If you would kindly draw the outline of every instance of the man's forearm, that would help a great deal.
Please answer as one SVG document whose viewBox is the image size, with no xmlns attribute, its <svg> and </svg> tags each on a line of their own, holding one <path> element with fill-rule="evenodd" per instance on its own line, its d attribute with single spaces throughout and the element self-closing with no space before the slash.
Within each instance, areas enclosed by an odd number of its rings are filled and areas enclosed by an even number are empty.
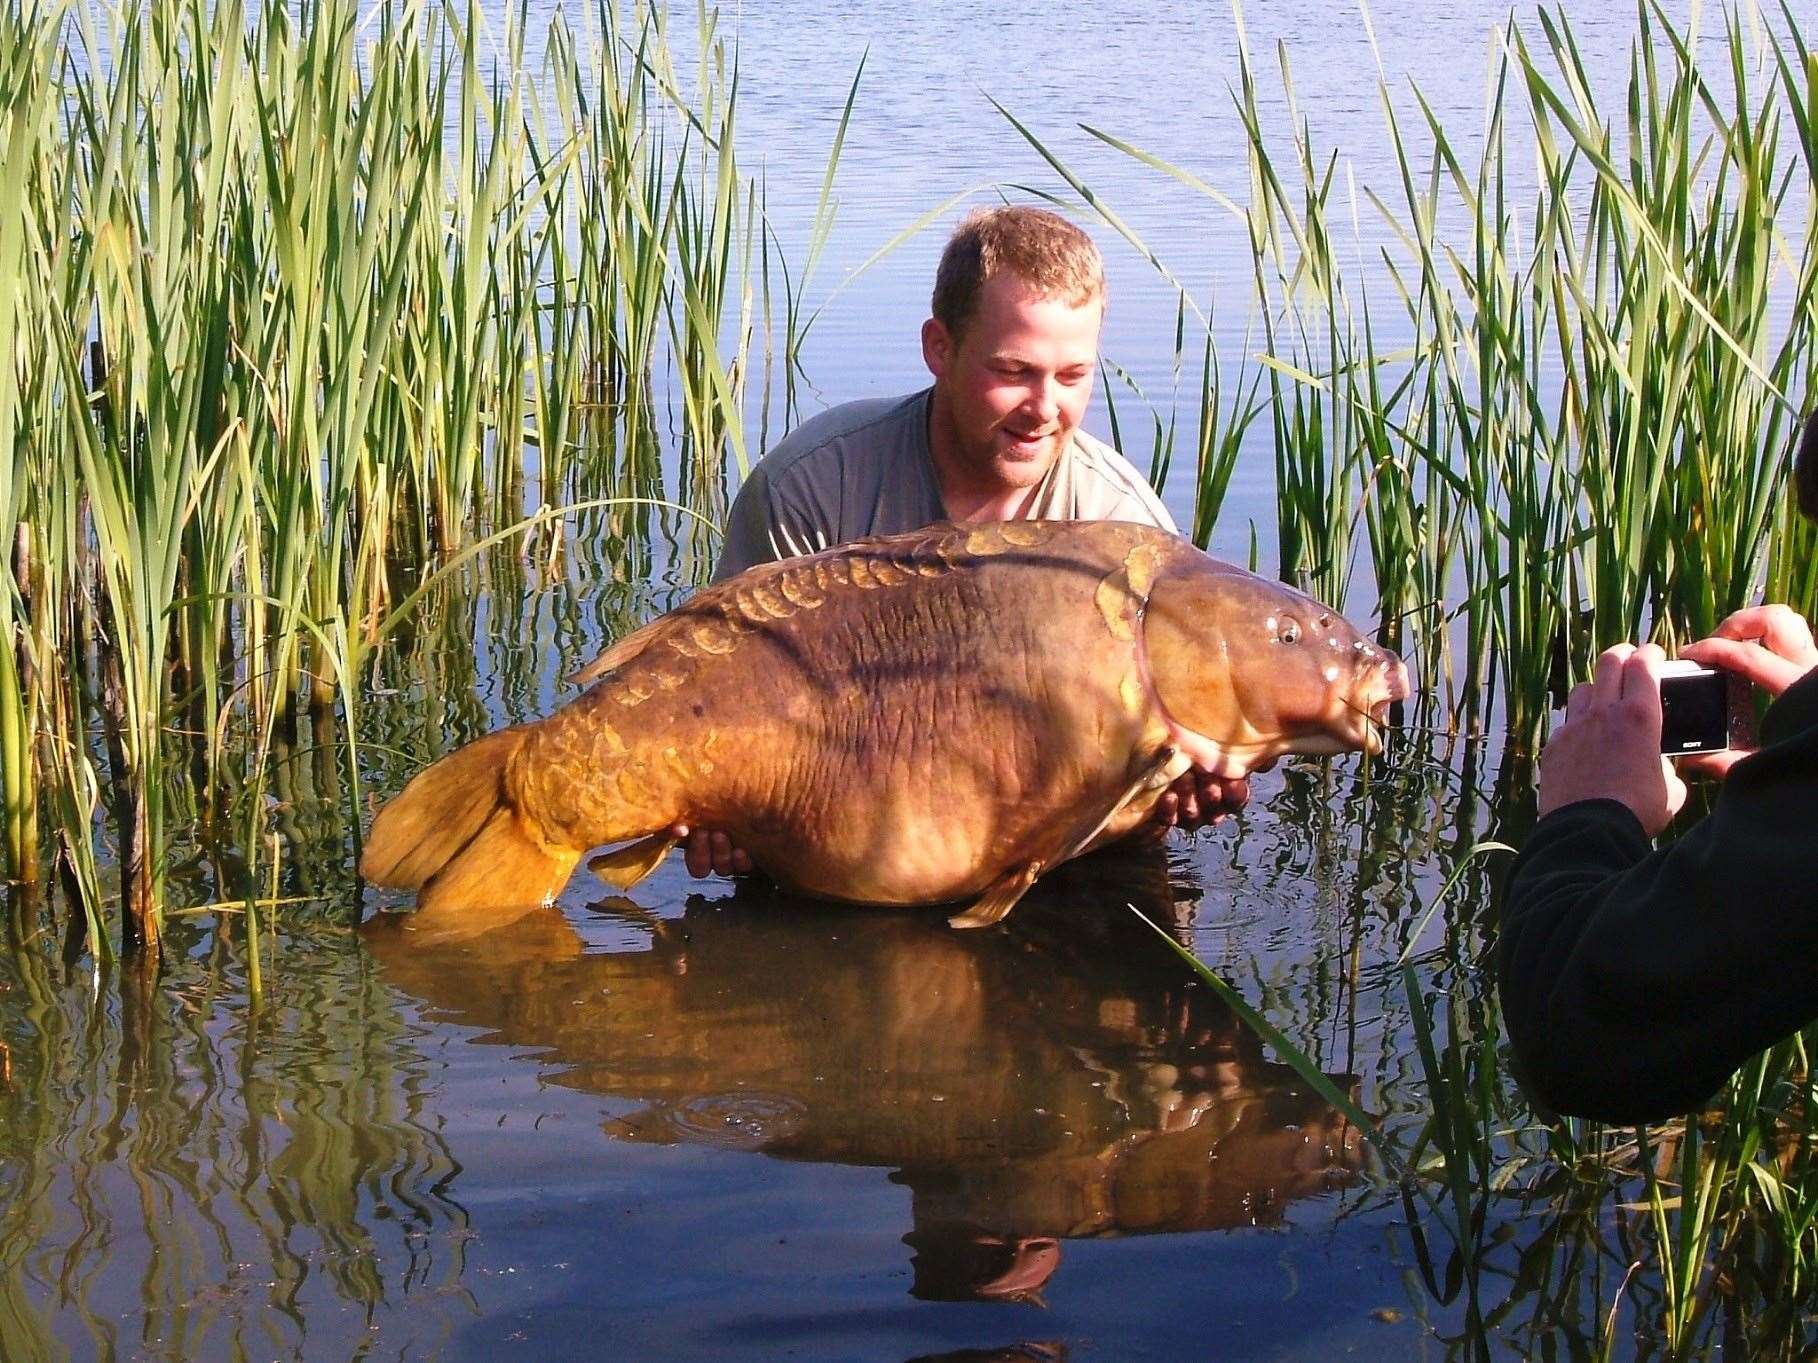
<svg viewBox="0 0 1818 1363">
<path fill-rule="evenodd" d="M 1737 1066 L 1818 1015 L 1818 845 L 1810 821 L 1818 802 L 1811 755 L 1794 742 L 1736 767 L 1712 815 L 1663 848 L 1652 850 L 1632 814 L 1612 801 L 1587 801 L 1561 808 L 1540 822 L 1509 875 L 1498 956 L 1504 1016 L 1526 1082 L 1539 1098 L 1562 1111 L 1622 1121 L 1646 1120 L 1686 1111 L 1705 1101 Z"/>
</svg>

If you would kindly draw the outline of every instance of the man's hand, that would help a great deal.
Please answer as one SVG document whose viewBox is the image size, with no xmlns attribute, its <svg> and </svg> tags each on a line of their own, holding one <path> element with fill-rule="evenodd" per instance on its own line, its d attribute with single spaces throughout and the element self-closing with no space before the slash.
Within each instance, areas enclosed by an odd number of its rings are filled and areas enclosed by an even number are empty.
<svg viewBox="0 0 1818 1363">
<path fill-rule="evenodd" d="M 704 828 L 692 828 L 682 822 L 668 828 L 669 834 L 684 842 L 684 862 L 691 876 L 698 879 L 714 874 L 726 877 L 753 873 L 755 865 L 746 851 L 735 846 L 724 831 Z"/>
<path fill-rule="evenodd" d="M 1186 831 L 1219 823 L 1248 802 L 1249 792 L 1247 779 L 1214 776 L 1198 768 L 1191 768 L 1172 783 L 1157 801 L 1147 825 L 1158 834 L 1171 827 L 1179 827 Z"/>
<path fill-rule="evenodd" d="M 1744 677 L 1775 698 L 1818 665 L 1818 649 L 1808 622 L 1786 605 L 1770 604 L 1737 611 L 1721 622 L 1712 636 L 1686 646 L 1679 656 Z M 1721 779 L 1736 762 L 1749 755 L 1748 750 L 1733 750 L 1691 756 L 1683 761 L 1684 769 Z"/>
<path fill-rule="evenodd" d="M 1554 733 L 1540 756 L 1539 813 L 1543 815 L 1568 804 L 1598 798 L 1616 799 L 1633 811 L 1650 839 L 1660 833 L 1683 804 L 1687 790 L 1672 766 L 1661 754 L 1662 712 L 1659 691 L 1659 669 L 1665 657 L 1656 645 L 1623 645 L 1606 650 L 1598 660 L 1594 680 L 1577 686 L 1568 697 L 1565 723 Z"/>
</svg>

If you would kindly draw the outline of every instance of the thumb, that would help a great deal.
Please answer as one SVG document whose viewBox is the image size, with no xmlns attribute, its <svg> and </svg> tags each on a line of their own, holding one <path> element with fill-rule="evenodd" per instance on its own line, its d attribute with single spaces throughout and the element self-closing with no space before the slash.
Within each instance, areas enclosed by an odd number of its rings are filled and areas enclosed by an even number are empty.
<svg viewBox="0 0 1818 1363">
<path fill-rule="evenodd" d="M 1750 754 L 1748 750 L 1729 750 L 1696 754 L 1679 759 L 1676 765 L 1682 774 L 1690 774 L 1718 780 L 1724 779 L 1731 767 Z"/>
<path fill-rule="evenodd" d="M 1687 787 L 1671 761 L 1663 757 L 1661 761 L 1664 769 L 1663 776 L 1669 819 L 1677 814 L 1684 805 L 1687 798 Z"/>
</svg>

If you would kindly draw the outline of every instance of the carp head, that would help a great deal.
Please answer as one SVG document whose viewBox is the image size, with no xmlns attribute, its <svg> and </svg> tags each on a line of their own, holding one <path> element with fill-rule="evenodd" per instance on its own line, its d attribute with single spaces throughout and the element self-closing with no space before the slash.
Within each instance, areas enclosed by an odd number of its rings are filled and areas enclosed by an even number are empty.
<svg viewBox="0 0 1818 1363">
<path fill-rule="evenodd" d="M 1378 754 L 1390 705 L 1410 695 L 1407 669 L 1396 656 L 1360 635 L 1344 618 L 1315 600 L 1286 586 L 1197 555 L 1194 562 L 1177 562 L 1156 578 L 1144 613 L 1143 638 L 1150 683 L 1177 734 L 1176 741 L 1199 765 L 1226 775 L 1240 776 L 1286 753 L 1321 755 L 1361 749 Z"/>
</svg>

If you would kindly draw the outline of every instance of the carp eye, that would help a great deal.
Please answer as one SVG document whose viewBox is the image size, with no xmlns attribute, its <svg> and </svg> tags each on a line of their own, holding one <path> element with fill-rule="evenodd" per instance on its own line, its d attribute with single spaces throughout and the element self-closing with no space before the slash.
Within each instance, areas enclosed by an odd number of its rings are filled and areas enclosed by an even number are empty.
<svg viewBox="0 0 1818 1363">
<path fill-rule="evenodd" d="M 1276 636 L 1277 642 L 1291 645 L 1297 643 L 1301 637 L 1301 629 L 1298 622 L 1290 618 L 1282 621 L 1279 626 Z"/>
</svg>

